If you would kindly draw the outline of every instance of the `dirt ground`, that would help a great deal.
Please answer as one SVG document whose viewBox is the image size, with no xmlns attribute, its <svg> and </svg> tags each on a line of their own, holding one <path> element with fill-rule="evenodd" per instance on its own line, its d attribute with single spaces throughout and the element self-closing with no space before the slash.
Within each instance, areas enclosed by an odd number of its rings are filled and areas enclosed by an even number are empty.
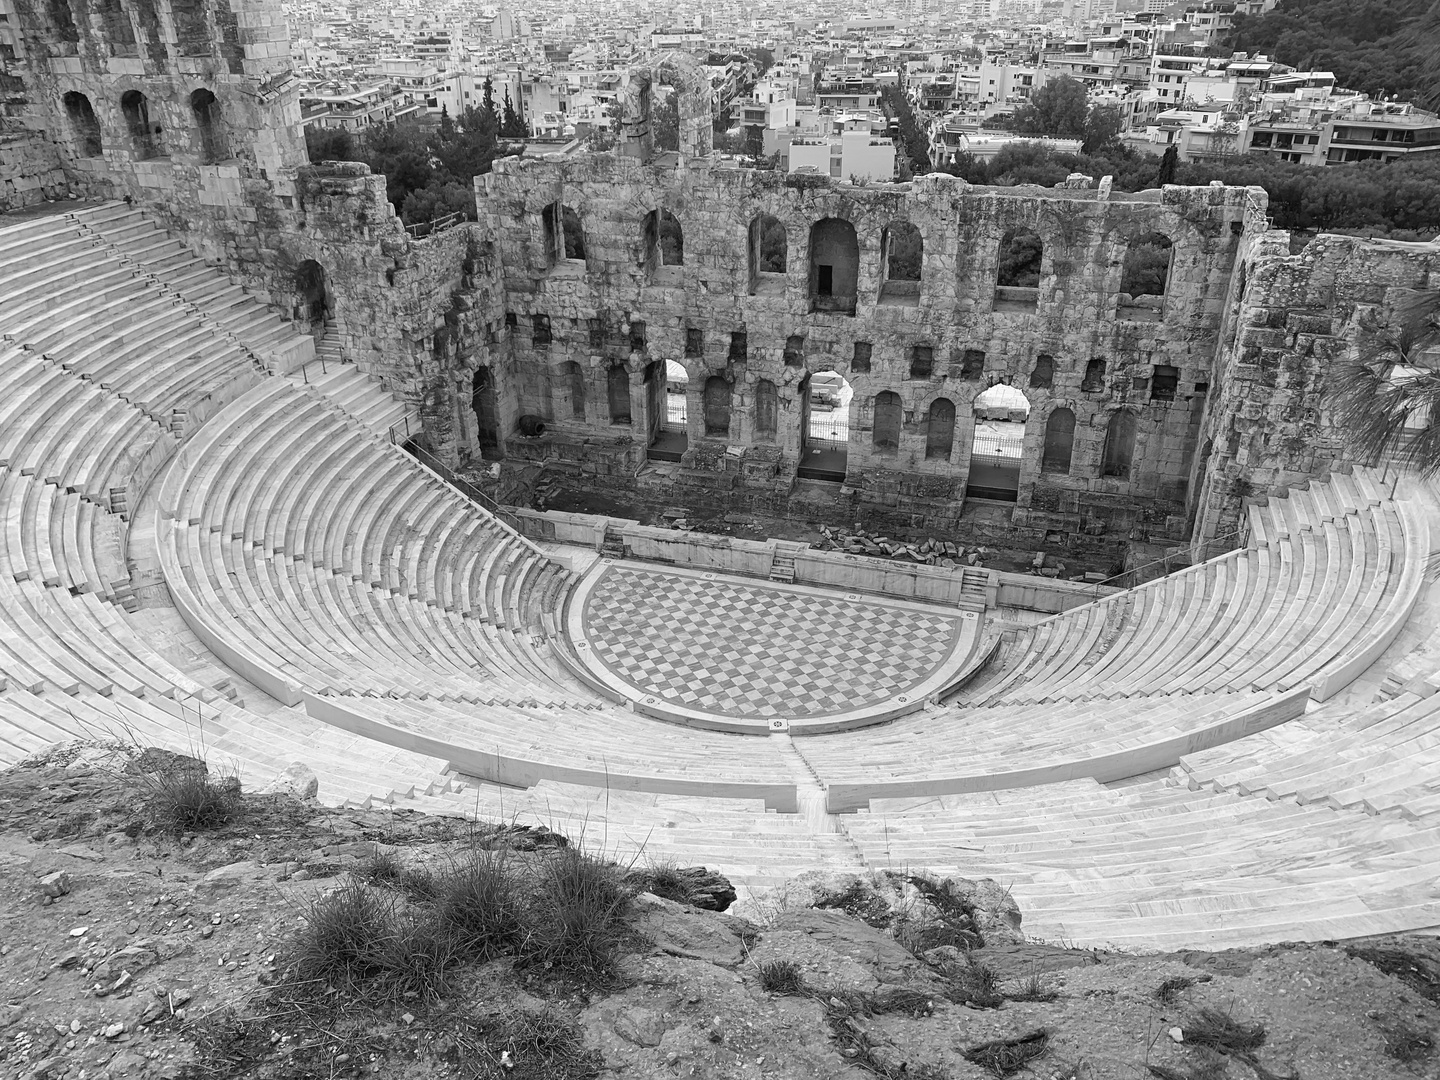
<svg viewBox="0 0 1440 1080">
<path fill-rule="evenodd" d="M 780 907 L 760 925 L 638 893 L 625 910 L 625 943 L 613 977 L 597 985 L 499 958 L 466 970 L 451 996 L 361 1009 L 339 999 L 297 1002 L 285 974 L 311 902 L 344 885 L 380 851 L 417 865 L 484 836 L 537 860 L 558 840 L 549 835 L 402 812 L 333 810 L 288 795 L 240 796 L 233 820 L 210 831 L 178 832 L 158 818 L 155 780 L 169 757 L 93 746 L 63 748 L 0 775 L 0 1077 L 10 1080 L 129 1078 L 513 1077 L 736 1078 L 984 1077 L 1377 1080 L 1440 1076 L 1440 944 L 1418 937 L 1136 957 L 1027 943 L 1019 930 L 997 937 L 1000 916 L 965 905 L 956 936 L 970 951 L 907 938 L 883 919 L 885 904 L 873 899 Z M 816 884 L 814 896 L 859 896 L 872 880 Z"/>
</svg>

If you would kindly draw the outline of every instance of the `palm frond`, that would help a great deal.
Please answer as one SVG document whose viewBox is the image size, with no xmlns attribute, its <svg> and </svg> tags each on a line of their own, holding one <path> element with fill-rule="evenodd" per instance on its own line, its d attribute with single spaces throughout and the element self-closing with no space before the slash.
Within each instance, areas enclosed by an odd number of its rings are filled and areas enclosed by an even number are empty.
<svg viewBox="0 0 1440 1080">
<path fill-rule="evenodd" d="M 1391 331 L 1368 339 L 1355 359 L 1342 361 L 1331 369 L 1328 394 L 1332 417 L 1338 426 L 1348 450 L 1365 464 L 1377 465 L 1387 460 L 1429 476 L 1440 473 L 1440 351 L 1440 290 L 1414 292 L 1395 305 Z"/>
</svg>

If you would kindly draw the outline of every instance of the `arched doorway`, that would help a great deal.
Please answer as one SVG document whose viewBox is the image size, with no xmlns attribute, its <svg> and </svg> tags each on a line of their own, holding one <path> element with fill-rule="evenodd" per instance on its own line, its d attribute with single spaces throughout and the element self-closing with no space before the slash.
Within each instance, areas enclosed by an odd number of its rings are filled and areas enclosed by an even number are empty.
<svg viewBox="0 0 1440 1080">
<path fill-rule="evenodd" d="M 483 456 L 498 457 L 499 445 L 499 426 L 494 383 L 491 371 L 488 367 L 479 367 L 473 373 L 471 402 L 477 424 L 477 444 Z"/>
<path fill-rule="evenodd" d="M 801 384 L 801 458 L 797 473 L 800 478 L 837 482 L 845 481 L 848 458 L 852 388 L 848 381 L 836 371 L 824 370 L 808 374 Z"/>
<path fill-rule="evenodd" d="M 996 384 L 977 396 L 972 405 L 974 424 L 966 498 L 986 499 L 1014 502 L 1018 499 L 1020 471 L 1026 425 L 1030 410 L 1028 399 L 1018 388 L 1003 384 Z"/>
<path fill-rule="evenodd" d="M 663 394 L 659 395 L 661 408 L 658 425 L 653 435 L 648 454 L 650 459 L 679 462 L 688 447 L 688 373 L 681 363 L 667 359 L 664 363 L 664 376 Z"/>
<path fill-rule="evenodd" d="M 323 267 L 314 260 L 306 260 L 297 267 L 295 278 L 295 291 L 294 314 L 295 320 L 317 335 L 322 335 L 332 307 L 329 297 L 328 279 Z"/>
</svg>

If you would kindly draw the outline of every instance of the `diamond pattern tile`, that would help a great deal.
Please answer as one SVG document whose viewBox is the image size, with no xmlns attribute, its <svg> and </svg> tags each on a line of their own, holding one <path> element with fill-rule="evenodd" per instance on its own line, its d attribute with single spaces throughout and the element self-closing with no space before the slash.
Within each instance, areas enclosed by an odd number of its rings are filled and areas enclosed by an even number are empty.
<svg viewBox="0 0 1440 1080">
<path fill-rule="evenodd" d="M 677 705 L 728 716 L 816 717 L 852 711 L 888 700 L 922 681 L 947 658 L 959 629 L 959 619 L 843 598 L 843 594 L 801 593 L 725 579 L 712 580 L 613 565 L 587 597 L 584 613 L 585 632 L 596 657 L 617 675 L 641 691 Z"/>
</svg>

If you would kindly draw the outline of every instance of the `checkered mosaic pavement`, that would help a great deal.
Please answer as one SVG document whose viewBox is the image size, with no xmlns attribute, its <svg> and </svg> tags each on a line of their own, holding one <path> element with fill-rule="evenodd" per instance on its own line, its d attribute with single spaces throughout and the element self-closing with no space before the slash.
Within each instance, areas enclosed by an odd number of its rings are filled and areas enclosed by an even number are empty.
<svg viewBox="0 0 1440 1080">
<path fill-rule="evenodd" d="M 613 672 L 639 690 L 676 705 L 727 716 L 761 718 L 769 716 L 816 717 L 851 711 L 887 701 L 920 682 L 946 659 L 959 629 L 959 619 L 845 599 L 843 594 L 805 594 L 722 579 L 711 580 L 611 566 L 589 594 L 584 609 L 585 632 L 595 656 Z"/>
</svg>

